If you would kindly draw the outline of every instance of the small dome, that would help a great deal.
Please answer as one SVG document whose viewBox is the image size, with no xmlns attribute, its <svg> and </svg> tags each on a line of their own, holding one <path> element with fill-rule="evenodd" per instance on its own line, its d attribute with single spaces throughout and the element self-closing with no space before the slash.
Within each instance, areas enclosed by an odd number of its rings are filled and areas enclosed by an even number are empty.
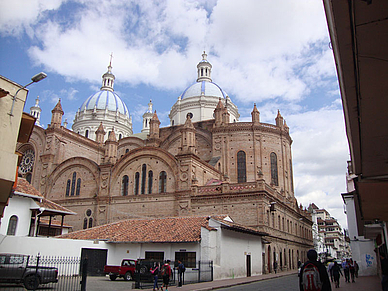
<svg viewBox="0 0 388 291">
<path fill-rule="evenodd" d="M 197 97 L 203 95 L 209 97 L 225 98 L 229 95 L 226 92 L 221 89 L 221 87 L 216 84 L 212 82 L 204 81 L 200 81 L 202 82 L 197 82 L 190 86 L 182 93 L 181 98 L 181 99 L 193 97 Z"/>
<path fill-rule="evenodd" d="M 96 109 L 100 109 L 104 110 L 106 109 L 110 111 L 118 111 L 122 114 L 124 114 L 129 117 L 129 112 L 125 104 L 118 95 L 114 92 L 106 90 L 102 90 L 92 95 L 81 105 L 80 110 L 81 112 L 85 110 L 93 110 L 96 106 Z"/>
</svg>

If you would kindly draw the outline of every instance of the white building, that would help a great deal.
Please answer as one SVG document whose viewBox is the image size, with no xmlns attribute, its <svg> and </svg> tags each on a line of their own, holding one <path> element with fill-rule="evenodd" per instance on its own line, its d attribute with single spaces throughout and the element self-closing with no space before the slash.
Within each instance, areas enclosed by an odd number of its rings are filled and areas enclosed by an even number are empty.
<svg viewBox="0 0 388 291">
<path fill-rule="evenodd" d="M 12 195 L 9 199 L 8 204 L 4 211 L 4 215 L 1 220 L 0 231 L 0 235 L 4 235 L 21 237 L 32 236 L 53 236 L 68 233 L 71 226 L 64 223 L 64 217 L 67 215 L 74 215 L 75 213 L 45 198 L 33 187 L 24 179 L 19 177 L 17 181 L 17 185 Z"/>
<path fill-rule="evenodd" d="M 348 243 L 340 225 L 335 217 L 331 217 L 329 212 L 324 209 L 320 209 L 313 203 L 309 205 L 309 210 L 312 214 L 313 224 L 313 230 L 316 229 L 313 232 L 313 236 L 314 246 L 319 255 L 321 259 L 326 259 L 335 258 L 339 259 L 345 257 L 349 257 L 350 255 L 349 243 Z"/>
</svg>

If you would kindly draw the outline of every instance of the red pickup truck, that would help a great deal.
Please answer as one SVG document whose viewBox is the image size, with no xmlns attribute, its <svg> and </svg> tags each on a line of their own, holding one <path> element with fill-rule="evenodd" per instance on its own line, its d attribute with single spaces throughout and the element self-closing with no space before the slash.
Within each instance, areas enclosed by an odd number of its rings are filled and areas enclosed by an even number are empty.
<svg viewBox="0 0 388 291">
<path fill-rule="evenodd" d="M 114 266 L 108 265 L 104 266 L 104 272 L 105 274 L 109 274 L 110 280 L 116 280 L 117 277 L 121 277 L 126 281 L 131 281 L 133 277 L 135 272 L 137 261 L 138 260 L 130 259 L 123 259 L 121 265 L 122 266 Z"/>
</svg>

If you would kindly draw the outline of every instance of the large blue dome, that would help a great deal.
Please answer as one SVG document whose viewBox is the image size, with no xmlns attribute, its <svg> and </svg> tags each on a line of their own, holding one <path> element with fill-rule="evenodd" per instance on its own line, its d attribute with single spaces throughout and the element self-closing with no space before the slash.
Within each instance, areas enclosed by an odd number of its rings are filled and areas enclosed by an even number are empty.
<svg viewBox="0 0 388 291">
<path fill-rule="evenodd" d="M 88 97 L 85 102 L 81 105 L 80 110 L 81 112 L 85 110 L 93 110 L 96 106 L 96 109 L 101 109 L 105 110 L 106 109 L 110 111 L 118 111 L 122 114 L 129 116 L 129 112 L 125 104 L 118 95 L 114 92 L 107 90 L 102 90 Z"/>
<path fill-rule="evenodd" d="M 193 97 L 197 97 L 202 95 L 211 97 L 225 98 L 229 95 L 224 91 L 216 84 L 212 82 L 204 81 L 199 81 L 201 82 L 197 82 L 185 89 L 181 96 L 181 99 Z"/>
</svg>

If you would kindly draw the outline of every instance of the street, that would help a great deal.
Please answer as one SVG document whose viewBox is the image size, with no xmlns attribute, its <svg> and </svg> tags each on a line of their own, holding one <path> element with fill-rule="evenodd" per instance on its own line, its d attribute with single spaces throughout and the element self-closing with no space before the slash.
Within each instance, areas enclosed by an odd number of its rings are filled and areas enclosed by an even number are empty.
<svg viewBox="0 0 388 291">
<path fill-rule="evenodd" d="M 299 279 L 297 275 L 284 276 L 284 277 L 270 279 L 256 282 L 242 285 L 234 286 L 234 287 L 218 289 L 219 290 L 238 291 L 236 290 L 257 291 L 257 290 L 264 291 L 274 291 L 272 290 L 281 291 L 299 291 L 298 285 Z"/>
</svg>

